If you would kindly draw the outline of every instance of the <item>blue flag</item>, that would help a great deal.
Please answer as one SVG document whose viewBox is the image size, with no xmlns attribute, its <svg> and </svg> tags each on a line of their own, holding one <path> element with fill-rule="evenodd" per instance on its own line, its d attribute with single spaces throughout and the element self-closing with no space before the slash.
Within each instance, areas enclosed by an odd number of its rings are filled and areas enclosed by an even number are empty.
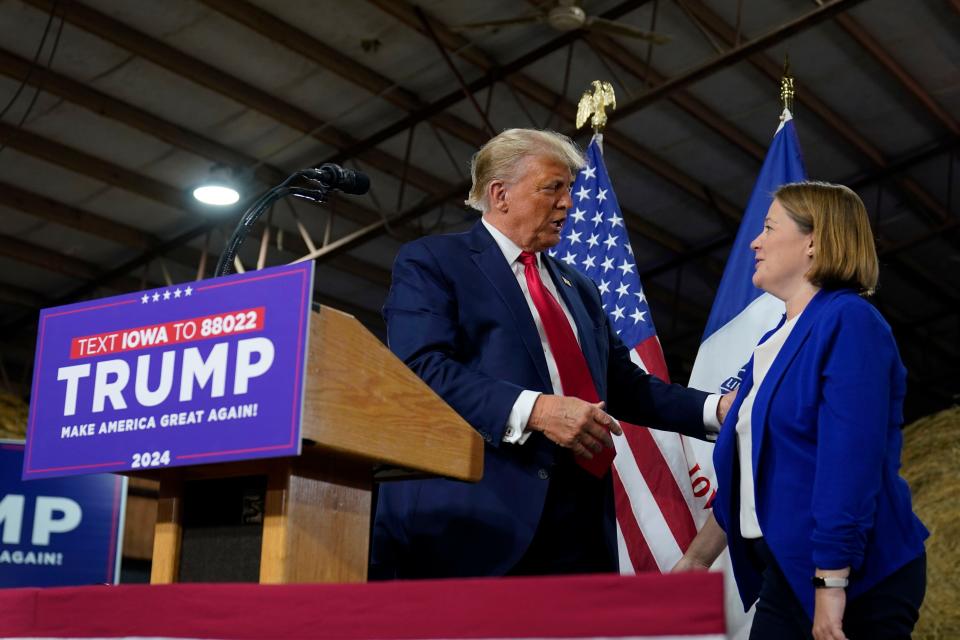
<svg viewBox="0 0 960 640">
<path fill-rule="evenodd" d="M 781 122 L 766 156 L 745 211 L 716 295 L 689 382 L 689 386 L 712 392 L 733 390 L 740 382 L 739 369 L 748 361 L 753 349 L 763 334 L 775 326 L 784 311 L 783 302 L 753 286 L 754 256 L 749 244 L 760 232 L 774 193 L 781 185 L 807 179 L 793 120 L 789 111 L 785 109 Z"/>
</svg>

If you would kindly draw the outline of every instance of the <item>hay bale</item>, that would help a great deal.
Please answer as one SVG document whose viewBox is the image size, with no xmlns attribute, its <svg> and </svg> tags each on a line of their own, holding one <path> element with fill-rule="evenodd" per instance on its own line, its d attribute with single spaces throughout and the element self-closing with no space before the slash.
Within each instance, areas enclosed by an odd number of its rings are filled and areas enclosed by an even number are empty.
<svg viewBox="0 0 960 640">
<path fill-rule="evenodd" d="M 24 439 L 28 417 L 28 404 L 20 398 L 4 391 L 0 391 L 0 439 Z"/>
<path fill-rule="evenodd" d="M 914 510 L 932 533 L 926 544 L 928 564 L 926 596 L 913 637 L 920 640 L 940 640 L 960 638 L 960 600 L 956 597 L 960 590 L 960 508 L 957 501 L 958 484 L 956 464 L 960 459 L 960 407 L 955 407 L 916 421 L 905 428 L 901 473 L 911 486 Z"/>
</svg>

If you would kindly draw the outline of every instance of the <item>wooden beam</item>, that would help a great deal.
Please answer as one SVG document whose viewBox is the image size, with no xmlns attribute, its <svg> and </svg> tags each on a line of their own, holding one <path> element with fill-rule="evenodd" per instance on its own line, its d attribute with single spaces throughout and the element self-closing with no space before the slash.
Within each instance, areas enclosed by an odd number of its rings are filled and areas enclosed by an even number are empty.
<svg viewBox="0 0 960 640">
<path fill-rule="evenodd" d="M 224 165 L 237 168 L 257 165 L 257 159 L 227 147 L 212 139 L 204 137 L 176 124 L 162 119 L 138 107 L 131 105 L 66 76 L 47 69 L 4 49 L 0 49 L 0 73 L 19 81 L 24 82 L 85 108 L 101 116 L 115 120 L 193 154 L 214 160 Z M 256 177 L 269 186 L 277 184 L 287 177 L 288 173 L 278 168 L 262 164 L 256 168 Z"/>
<path fill-rule="evenodd" d="M 744 43 L 707 61 L 684 73 L 672 77 L 634 99 L 620 106 L 609 118 L 610 123 L 620 121 L 652 103 L 669 96 L 674 92 L 706 78 L 755 54 L 759 54 L 778 43 L 857 5 L 865 0 L 834 0 L 767 33 Z"/>
<path fill-rule="evenodd" d="M 348 148 L 358 142 L 354 137 L 305 111 L 278 98 L 273 95 L 122 23 L 77 1 L 58 4 L 53 0 L 24 0 L 29 4 L 47 13 L 55 6 L 65 21 L 100 37 L 182 77 L 247 106 L 307 135 L 338 148 Z M 444 191 L 449 184 L 436 176 L 412 166 L 405 167 L 403 161 L 379 149 L 371 149 L 359 155 L 359 159 L 380 171 L 410 183 L 428 194 Z"/>
<path fill-rule="evenodd" d="M 105 272 L 89 264 L 37 247 L 33 249 L 19 244 L 12 237 L 0 244 L 0 250 L 15 259 L 60 272 L 65 275 L 87 279 L 88 283 L 72 294 L 78 297 L 93 291 L 98 287 L 116 281 L 123 282 L 121 290 L 135 290 L 140 288 L 138 281 L 123 277 L 130 271 L 168 253 L 178 251 L 181 255 L 186 251 L 180 247 L 191 239 L 211 230 L 215 223 L 209 222 L 194 227 L 184 235 L 178 236 L 173 242 L 161 243 L 154 236 L 140 235 L 137 242 L 150 241 L 148 248 L 140 258 Z M 8 140 L 8 144 L 28 154 L 39 154 L 43 159 L 63 166 L 78 173 L 106 181 L 113 185 L 165 204 L 174 204 L 180 197 L 180 191 L 173 187 L 20 129 Z M 7 192 L 15 196 L 7 203 L 11 206 L 22 206 L 25 211 L 70 226 L 77 226 L 80 220 L 92 222 L 91 228 L 112 237 L 129 236 L 129 228 L 76 208 L 65 205 L 9 185 Z M 381 285 L 390 278 L 385 270 L 359 260 L 341 257 L 330 265 Z M 290 233 L 287 237 L 287 247 L 306 253 L 306 247 L 297 235 Z M 0 137 L 12 127 L 0 122 Z M 187 254 L 197 256 L 193 263 L 198 264 L 199 254 L 186 249 Z M 4 193 L 4 185 L 0 184 L 0 196 Z M 276 238 L 276 228 L 271 233 Z M 57 303 L 69 301 L 61 299 Z"/>
<path fill-rule="evenodd" d="M 337 162 L 371 148 L 455 105 L 464 99 L 463 91 L 457 89 L 433 101 L 424 107 L 366 137 L 356 145 L 335 155 L 330 161 Z M 491 66 L 484 75 L 467 84 L 470 91 L 477 92 L 507 78 L 533 63 L 537 62 L 547 55 L 569 45 L 579 38 L 582 32 L 572 31 L 563 34 L 506 64 Z M 416 18 L 409 5 L 396 5 L 378 0 L 368 0 L 403 23 L 403 18 Z M 611 19 L 644 3 L 650 0 L 628 0 L 601 15 Z"/>
<path fill-rule="evenodd" d="M 37 245 L 29 243 L 8 235 L 0 235 L 0 255 L 49 271 L 80 280 L 91 279 L 99 275 L 99 269 L 93 264 L 77 258 L 70 257 Z"/>
<path fill-rule="evenodd" d="M 888 163 L 882 151 L 862 135 L 848 122 L 843 119 L 824 102 L 809 90 L 798 91 L 795 99 L 809 111 L 815 113 L 836 135 L 840 139 L 844 140 L 873 164 L 882 169 Z M 918 212 L 925 216 L 928 222 L 933 224 L 944 221 L 950 214 L 915 181 L 908 177 L 900 177 L 896 181 L 905 194 L 918 205 Z M 722 17 L 707 6 L 700 0 L 684 0 L 684 6 L 708 29 L 714 33 L 729 46 L 735 41 L 735 30 L 724 22 Z M 779 83 L 782 73 L 780 65 L 760 53 L 748 58 L 751 64 L 776 83 Z"/>
<path fill-rule="evenodd" d="M 145 250 L 161 245 L 161 240 L 157 237 L 82 209 L 64 204 L 0 181 L 0 199 L 6 205 L 43 220 L 102 238 L 134 249 Z M 329 264 L 333 268 L 364 279 L 379 286 L 390 287 L 390 274 L 387 270 L 344 254 Z M 185 246 L 169 249 L 167 253 L 173 261 L 193 269 L 199 264 L 200 252 Z M 284 232 L 284 248 L 286 252 L 297 256 L 306 254 L 308 250 L 302 239 L 297 234 L 288 231 Z M 262 234 L 266 225 L 262 224 L 254 229 L 253 235 Z M 278 228 L 274 226 L 270 228 L 271 238 L 277 238 Z"/>
<path fill-rule="evenodd" d="M 399 85 L 389 78 L 359 63 L 304 31 L 282 20 L 245 0 L 200 0 L 206 5 L 265 37 L 286 47 L 346 80 L 359 86 L 406 111 L 414 111 L 424 108 L 427 104 L 412 91 Z M 476 147 L 481 145 L 489 138 L 483 130 L 449 113 L 438 113 L 428 119 L 438 127 Z"/>
<path fill-rule="evenodd" d="M 64 255 L 41 246 L 34 244 L 6 235 L 0 235 L 0 255 L 49 271 L 77 279 L 93 279 L 102 275 L 100 268 L 91 263 L 81 259 Z M 141 289 L 139 280 L 127 277 L 118 277 L 102 284 L 107 285 L 112 283 L 117 291 L 129 291 Z"/>
<path fill-rule="evenodd" d="M 0 203 L 40 219 L 98 237 L 111 242 L 136 249 L 143 250 L 159 243 L 159 239 L 151 234 L 73 206 L 68 205 L 4 182 L 0 182 Z"/>
<path fill-rule="evenodd" d="M 604 143 L 626 156 L 718 212 L 732 222 L 737 222 L 742 214 L 740 208 L 712 192 L 706 187 L 650 151 L 632 141 L 612 127 L 608 127 L 605 134 Z M 576 106 L 528 75 L 515 73 L 506 78 L 506 82 L 519 92 L 548 109 L 556 109 L 567 122 L 575 121 Z M 442 22 L 427 16 L 439 39 L 460 56 L 487 72 L 495 71 L 496 63 L 476 46 L 467 46 L 470 42 L 451 31 Z M 375 5 L 401 20 L 411 28 L 423 32 L 420 22 L 407 0 L 369 0 Z M 682 241 L 674 237 L 675 242 L 682 246 Z M 666 231 L 661 229 L 661 233 L 669 235 Z"/>
<path fill-rule="evenodd" d="M 47 305 L 47 298 L 31 290 L 14 285 L 5 283 L 0 283 L 0 301 L 10 304 L 13 304 L 31 309 L 41 308 Z M 8 355 L 6 349 L 2 351 Z"/>
<path fill-rule="evenodd" d="M 0 48 L 0 73 L 42 89 L 100 115 L 117 121 L 166 142 L 183 150 L 234 168 L 255 167 L 254 176 L 267 186 L 274 186 L 284 180 L 290 174 L 286 170 L 269 164 L 261 163 L 255 158 L 154 115 L 144 110 L 89 87 L 60 74 L 41 68 L 30 70 L 32 65 L 24 59 Z M 338 213 L 359 224 L 367 224 L 380 218 L 379 214 L 346 198 L 337 198 Z M 191 199 L 187 203 L 194 206 Z"/>
<path fill-rule="evenodd" d="M 402 225 L 423 215 L 439 206 L 446 200 L 466 192 L 471 184 L 467 181 L 450 187 L 447 192 L 426 197 L 417 204 L 388 221 L 382 220 L 357 230 L 304 256 L 300 260 L 311 259 L 319 263 L 326 262 L 383 234 L 391 224 Z"/>
<path fill-rule="evenodd" d="M 722 198 L 711 193 L 709 189 L 675 167 L 629 139 L 612 127 L 607 127 L 604 143 L 633 160 L 732 221 L 738 221 L 743 212 L 736 206 Z M 522 94 L 548 109 L 556 109 L 567 122 L 575 121 L 576 106 L 529 75 L 516 72 L 505 78 L 505 82 Z M 454 53 L 488 73 L 495 73 L 497 68 L 495 60 L 465 38 L 452 32 L 447 26 L 437 19 L 427 15 L 427 19 L 441 42 Z M 368 0 L 374 5 L 426 37 L 422 24 L 411 4 L 405 0 Z M 677 243 L 683 247 L 682 241 L 674 237 Z M 661 234 L 673 235 L 661 229 Z"/>
<path fill-rule="evenodd" d="M 656 83 L 664 83 L 670 81 L 642 63 L 634 56 L 615 43 L 602 36 L 589 36 L 587 41 L 600 52 L 610 56 L 619 64 L 637 77 L 650 80 Z M 744 144 L 745 136 L 735 129 L 733 125 L 716 116 L 713 112 L 704 106 L 700 109 L 692 108 L 692 104 L 683 102 L 683 91 L 675 91 L 668 96 L 692 115 L 701 119 L 706 115 L 712 128 L 761 162 L 765 154 Z M 910 260 L 900 256 L 897 265 L 930 293 L 951 300 L 956 300 L 957 292 L 945 286 L 940 282 L 925 275 L 919 267 Z M 903 243 L 892 250 L 886 247 L 890 244 L 880 239 L 880 255 L 889 257 L 903 248 Z M 856 25 L 847 15 L 839 14 L 835 17 L 839 22 Z M 949 225 L 943 224 L 938 228 L 945 231 Z M 717 246 L 715 241 L 711 246 Z"/>
<path fill-rule="evenodd" d="M 4 122 L 0 122 L 0 138 L 8 146 L 24 153 L 80 174 L 153 200 L 173 209 L 169 214 L 171 219 L 178 222 L 186 222 L 187 218 L 185 212 L 196 208 L 184 191 L 76 149 L 40 136 L 22 128 L 18 129 Z"/>
<path fill-rule="evenodd" d="M 0 72 L 22 81 L 26 81 L 101 115 L 115 119 L 185 150 L 234 166 L 254 165 L 258 160 L 223 145 L 68 78 L 44 69 L 30 69 L 30 62 L 0 48 Z M 138 249 L 144 249 L 159 244 L 159 239 L 136 229 L 0 182 L 0 196 L 14 207 L 38 217 Z M 378 284 L 389 281 L 389 273 L 358 260 L 345 257 L 334 262 L 333 267 L 358 275 Z M 358 224 L 365 224 L 382 219 L 379 215 L 346 199 L 338 199 L 335 204 L 337 213 Z M 269 184 L 280 183 L 288 174 L 278 167 L 260 164 L 255 175 Z M 298 238 L 294 238 L 287 243 L 302 255 L 308 251 Z M 49 146 L 41 144 L 25 144 L 22 150 L 28 152 Z M 62 147 L 44 151 L 45 159 L 61 154 Z M 87 166 L 86 157 L 66 167 L 73 169 Z M 118 171 L 108 167 L 97 175 L 115 175 Z M 73 156 L 68 150 L 63 157 Z"/>
<path fill-rule="evenodd" d="M 835 20 L 840 27 L 879 63 L 878 64 L 918 101 L 932 118 L 936 120 L 954 136 L 960 135 L 960 126 L 951 114 L 938 103 L 915 79 L 912 74 L 897 62 L 870 33 L 851 16 L 843 14 L 836 16 Z"/>
<path fill-rule="evenodd" d="M 685 174 L 636 145 L 617 144 L 622 138 L 611 133 L 612 129 L 608 128 L 605 143 L 630 157 L 704 202 L 713 203 L 712 195 L 707 189 Z M 457 50 L 468 52 L 463 55 L 465 59 L 480 65 L 490 64 L 487 57 L 475 47 L 466 47 L 466 41 L 452 32 L 445 32 L 443 24 L 433 19 L 432 24 L 441 40 Z M 515 83 L 516 88 L 547 108 L 557 104 L 556 96 L 534 80 L 517 74 L 506 81 Z M 823 20 L 833 14 L 815 12 L 775 31 L 765 40 L 768 46 L 776 38 L 782 38 L 808 27 L 813 22 Z M 371 0 L 376 5 L 401 19 L 412 28 L 417 29 L 419 20 L 401 1 Z M 730 203 L 719 199 L 716 206 L 729 220 L 739 222 L 741 211 Z M 567 119 L 572 120 L 575 112 L 572 104 L 560 103 L 560 109 Z M 830 11 L 835 12 L 848 4 L 832 3 Z M 760 47 L 756 44 L 747 43 L 746 47 Z"/>
<path fill-rule="evenodd" d="M 427 105 L 413 92 L 398 85 L 376 72 L 347 57 L 301 30 L 281 20 L 244 0 L 201 0 L 207 5 L 241 23 L 260 34 L 281 44 L 337 74 L 344 79 L 356 84 L 408 111 L 424 109 Z M 481 145 L 489 138 L 485 132 L 449 114 L 442 113 L 431 116 L 429 120 L 461 140 L 476 147 Z M 681 251 L 683 247 L 679 240 L 643 219 L 634 212 L 624 209 L 624 217 L 635 231 L 673 251 Z"/>
<path fill-rule="evenodd" d="M 667 96 L 670 100 L 698 122 L 704 125 L 729 142 L 752 159 L 762 162 L 766 154 L 766 148 L 753 141 L 749 136 L 689 92 L 679 90 Z M 654 84 L 660 84 L 667 81 L 667 77 L 641 60 L 626 48 L 613 39 L 603 35 L 592 33 L 586 37 L 586 42 L 597 54 L 608 58 L 640 80 Z"/>
</svg>

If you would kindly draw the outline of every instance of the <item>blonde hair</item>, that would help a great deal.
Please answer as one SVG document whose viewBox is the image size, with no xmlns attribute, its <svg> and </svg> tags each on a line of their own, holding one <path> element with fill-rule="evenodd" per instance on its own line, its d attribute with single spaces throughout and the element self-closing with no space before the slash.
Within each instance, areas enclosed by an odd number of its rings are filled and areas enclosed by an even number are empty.
<svg viewBox="0 0 960 640">
<path fill-rule="evenodd" d="M 877 285 L 879 268 L 874 239 L 865 207 L 858 195 L 846 186 L 822 182 L 807 181 L 783 185 L 773 195 L 804 233 L 813 233 L 814 254 L 812 265 L 806 276 L 811 283 L 823 288 L 852 288 L 864 295 L 873 295 Z"/>
<path fill-rule="evenodd" d="M 520 168 L 526 159 L 533 157 L 548 157 L 566 165 L 574 175 L 586 164 L 583 155 L 577 146 L 569 137 L 553 131 L 515 128 L 506 130 L 489 140 L 471 159 L 472 186 L 466 204 L 482 212 L 489 208 L 486 193 L 489 184 L 495 180 L 510 182 L 517 180 Z"/>
</svg>

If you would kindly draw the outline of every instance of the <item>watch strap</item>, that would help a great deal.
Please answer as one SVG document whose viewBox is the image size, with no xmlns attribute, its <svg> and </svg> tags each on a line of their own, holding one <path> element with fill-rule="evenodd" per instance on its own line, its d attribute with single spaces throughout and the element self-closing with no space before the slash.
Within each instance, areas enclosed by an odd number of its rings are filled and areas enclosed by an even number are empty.
<svg viewBox="0 0 960 640">
<path fill-rule="evenodd" d="M 812 583 L 815 588 L 846 588 L 849 584 L 848 578 L 838 577 L 830 577 L 814 576 L 812 579 Z"/>
</svg>

